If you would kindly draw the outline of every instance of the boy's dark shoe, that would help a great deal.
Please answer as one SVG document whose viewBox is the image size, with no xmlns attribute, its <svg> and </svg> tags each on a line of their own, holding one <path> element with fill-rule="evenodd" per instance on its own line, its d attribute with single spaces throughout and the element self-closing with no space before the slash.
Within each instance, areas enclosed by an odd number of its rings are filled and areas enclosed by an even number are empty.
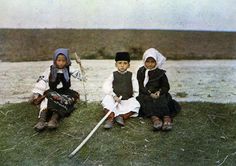
<svg viewBox="0 0 236 166">
<path fill-rule="evenodd" d="M 59 122 L 59 115 L 58 114 L 54 112 L 49 122 L 48 123 L 48 128 L 50 129 L 54 129 L 58 128 L 59 124 L 58 120 Z"/>
<path fill-rule="evenodd" d="M 104 127 L 103 125 L 104 129 L 111 129 L 113 126 L 113 121 L 107 120 L 104 125 Z"/>
<path fill-rule="evenodd" d="M 119 116 L 115 117 L 115 120 L 119 125 L 124 126 L 125 125 L 124 118 L 122 116 Z"/>
<path fill-rule="evenodd" d="M 125 120 L 129 119 L 130 117 L 131 116 L 135 113 L 131 111 L 132 112 L 125 113 L 127 114 L 122 114 L 116 117 L 115 120 L 119 125 L 124 126 L 125 126 Z"/>
<path fill-rule="evenodd" d="M 104 129 L 111 129 L 113 126 L 114 121 L 114 117 L 115 115 L 113 111 L 108 117 L 106 121 L 104 127 L 103 125 Z"/>
<path fill-rule="evenodd" d="M 45 129 L 47 125 L 46 122 L 46 118 L 47 114 L 46 110 L 43 110 L 40 115 L 40 117 L 37 124 L 34 126 L 34 129 L 38 132 L 39 132 Z"/>
</svg>

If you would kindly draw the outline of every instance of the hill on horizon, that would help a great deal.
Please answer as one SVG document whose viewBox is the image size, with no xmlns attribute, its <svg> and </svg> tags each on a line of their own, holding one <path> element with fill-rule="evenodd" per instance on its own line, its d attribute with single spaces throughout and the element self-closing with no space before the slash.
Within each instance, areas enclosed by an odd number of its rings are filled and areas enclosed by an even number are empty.
<svg viewBox="0 0 236 166">
<path fill-rule="evenodd" d="M 87 59 L 112 59 L 117 51 L 129 51 L 132 59 L 141 59 L 144 51 L 149 48 L 153 47 L 157 49 L 169 59 L 174 59 L 178 60 L 183 59 L 236 59 L 236 32 L 223 32 L 201 31 L 190 31 L 168 30 L 119 30 L 97 29 L 0 29 L 0 61 L 29 61 L 50 60 L 55 49 L 61 47 L 70 49 L 75 48 L 82 58 Z"/>
</svg>

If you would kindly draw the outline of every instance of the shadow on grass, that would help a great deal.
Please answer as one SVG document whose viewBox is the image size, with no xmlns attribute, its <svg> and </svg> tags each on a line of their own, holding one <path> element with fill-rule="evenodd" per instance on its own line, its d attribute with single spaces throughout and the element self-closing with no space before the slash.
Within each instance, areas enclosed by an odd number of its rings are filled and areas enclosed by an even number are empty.
<svg viewBox="0 0 236 166">
<path fill-rule="evenodd" d="M 218 165 L 222 163 L 225 165 L 234 165 L 236 162 L 236 125 L 235 121 L 236 117 L 236 104 L 220 104 L 192 102 L 194 103 L 181 103 L 183 110 L 175 117 L 173 131 L 169 132 L 152 132 L 151 123 L 149 119 L 135 118 L 128 120 L 124 129 L 116 125 L 111 130 L 105 131 L 101 126 L 82 149 L 71 160 L 67 156 L 77 147 L 103 116 L 101 106 L 97 103 L 89 103 L 87 107 L 83 104 L 77 105 L 77 109 L 69 118 L 65 118 L 61 123 L 59 128 L 54 131 L 45 131 L 41 133 L 36 133 L 32 128 L 36 122 L 38 112 L 35 107 L 26 103 L 5 105 L 0 108 L 0 126 L 1 130 L 0 135 L 0 164 L 3 165 L 189 165 Z"/>
</svg>

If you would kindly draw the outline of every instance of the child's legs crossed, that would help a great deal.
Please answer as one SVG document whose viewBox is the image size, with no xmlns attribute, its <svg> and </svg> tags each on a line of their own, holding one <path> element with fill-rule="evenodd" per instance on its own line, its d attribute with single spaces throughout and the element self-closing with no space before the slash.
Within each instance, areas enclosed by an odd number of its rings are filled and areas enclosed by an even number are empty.
<svg viewBox="0 0 236 166">
<path fill-rule="evenodd" d="M 115 101 L 111 95 L 106 95 L 103 99 L 101 105 L 102 103 L 103 108 L 104 108 L 110 111 L 113 109 L 114 109 Z"/>
<path fill-rule="evenodd" d="M 128 102 L 128 110 L 126 110 L 130 113 L 132 113 L 131 117 L 137 117 L 139 112 L 140 107 L 140 103 L 136 100 L 137 99 L 133 97 L 127 100 Z"/>
</svg>

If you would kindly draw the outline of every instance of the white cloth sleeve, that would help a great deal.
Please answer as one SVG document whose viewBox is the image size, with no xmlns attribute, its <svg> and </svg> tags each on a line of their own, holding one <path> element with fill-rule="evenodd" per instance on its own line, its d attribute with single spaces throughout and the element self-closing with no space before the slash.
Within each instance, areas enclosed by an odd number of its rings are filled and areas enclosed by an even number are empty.
<svg viewBox="0 0 236 166">
<path fill-rule="evenodd" d="M 82 80 L 83 79 L 81 74 L 79 70 L 80 69 L 76 69 L 72 67 L 70 67 L 70 71 L 71 77 L 72 75 L 75 79 Z"/>
<path fill-rule="evenodd" d="M 44 92 L 49 89 L 48 81 L 49 81 L 50 68 L 49 68 L 45 70 L 39 77 L 36 84 L 35 85 L 32 91 L 33 93 L 37 93 L 43 95 Z"/>
<path fill-rule="evenodd" d="M 48 68 L 39 76 L 39 81 L 41 79 L 46 82 L 50 81 L 49 80 L 50 71 L 50 67 Z"/>
<path fill-rule="evenodd" d="M 114 97 L 115 96 L 117 95 L 113 92 L 112 83 L 114 79 L 113 74 L 111 74 L 105 81 L 102 87 L 103 92 L 107 95 L 110 95 Z"/>
<path fill-rule="evenodd" d="M 137 97 L 139 94 L 139 87 L 138 82 L 136 78 L 136 74 L 133 73 L 132 75 L 132 79 L 133 93 L 133 97 Z"/>
</svg>

